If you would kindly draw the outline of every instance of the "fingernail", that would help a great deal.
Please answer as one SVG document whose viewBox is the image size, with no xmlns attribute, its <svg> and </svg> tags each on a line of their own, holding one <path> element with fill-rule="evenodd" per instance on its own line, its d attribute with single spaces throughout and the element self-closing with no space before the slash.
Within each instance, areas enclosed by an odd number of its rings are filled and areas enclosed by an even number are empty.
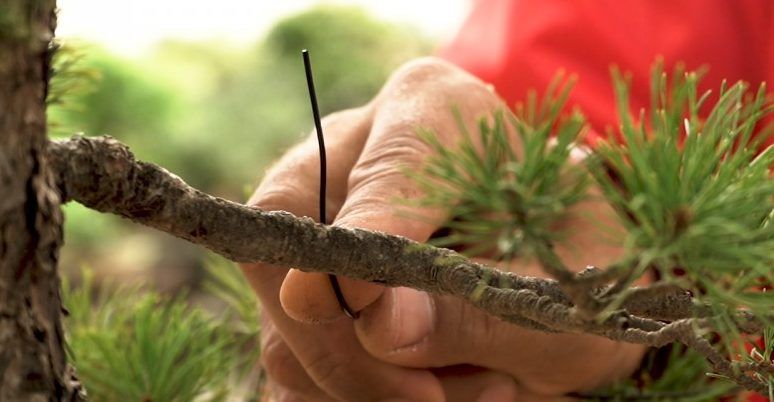
<svg viewBox="0 0 774 402">
<path fill-rule="evenodd" d="M 517 396 L 517 392 L 515 382 L 511 380 L 499 381 L 486 387 L 476 400 L 478 402 L 508 402 L 516 400 Z"/>
<path fill-rule="evenodd" d="M 392 312 L 396 330 L 395 339 L 396 349 L 404 348 L 418 343 L 428 336 L 434 327 L 435 315 L 435 311 L 433 302 L 431 298 L 427 293 L 408 288 L 393 288 L 393 301 Z"/>
</svg>

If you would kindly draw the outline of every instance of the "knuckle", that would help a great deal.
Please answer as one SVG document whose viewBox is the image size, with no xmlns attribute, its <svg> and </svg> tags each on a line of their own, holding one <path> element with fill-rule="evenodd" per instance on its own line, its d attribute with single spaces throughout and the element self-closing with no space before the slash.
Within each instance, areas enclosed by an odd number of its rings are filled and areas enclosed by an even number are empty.
<svg viewBox="0 0 774 402">
<path fill-rule="evenodd" d="M 489 350 L 495 345 L 501 344 L 499 341 L 499 336 L 502 330 L 502 323 L 497 319 L 487 314 L 482 314 L 477 310 L 478 324 L 482 330 L 471 338 L 478 344 L 474 345 L 480 350 Z"/>
<path fill-rule="evenodd" d="M 275 397 L 275 399 L 271 402 L 304 402 L 307 401 L 298 395 L 292 392 L 283 392 Z"/>
<path fill-rule="evenodd" d="M 350 125 L 354 122 L 359 122 L 369 116 L 372 111 L 373 107 L 370 103 L 364 106 L 336 111 L 324 117 L 321 122 L 322 126 L 325 128 L 326 134 L 336 135 L 339 130 L 330 130 L 341 124 Z M 316 146 L 316 133 L 313 131 L 310 136 L 309 140 L 313 142 Z"/>
<path fill-rule="evenodd" d="M 342 207 L 339 215 L 336 219 L 335 224 L 337 226 L 354 228 L 363 227 L 381 216 L 389 216 L 395 212 L 387 205 L 385 199 L 390 200 L 386 196 L 360 196 L 353 199 Z"/>
<path fill-rule="evenodd" d="M 497 95 L 493 92 L 492 87 L 466 71 L 446 61 L 436 57 L 423 57 L 407 62 L 395 71 L 388 81 L 386 88 L 391 89 L 386 92 L 401 94 L 408 93 L 429 92 L 428 96 L 435 93 L 437 101 L 457 101 L 463 104 L 470 102 L 476 103 L 497 104 Z"/>
<path fill-rule="evenodd" d="M 281 210 L 287 208 L 288 205 L 292 205 L 293 195 L 297 192 L 292 185 L 283 184 L 279 186 L 275 186 L 268 190 L 262 191 L 257 191 L 249 201 L 250 206 L 266 210 Z"/>
<path fill-rule="evenodd" d="M 377 181 L 381 183 L 386 181 L 392 184 L 411 183 L 406 174 L 406 170 L 414 170 L 421 166 L 422 162 L 429 152 L 426 145 L 415 135 L 395 135 L 394 137 L 385 139 L 379 148 L 365 154 L 361 158 L 351 171 L 348 180 L 348 188 L 353 189 L 364 183 Z"/>
<path fill-rule="evenodd" d="M 460 307 L 458 310 L 459 317 L 455 322 L 457 326 L 456 332 L 460 338 L 470 342 L 468 350 L 472 353 L 473 358 L 485 350 L 491 350 L 492 347 L 499 344 L 498 334 L 502 329 L 502 325 L 499 325 L 499 320 L 487 314 L 483 313 L 475 307 L 467 303 L 460 303 Z"/>
<path fill-rule="evenodd" d="M 397 69 L 393 75 L 392 79 L 399 81 L 406 81 L 414 83 L 432 79 L 436 79 L 441 76 L 452 73 L 458 69 L 453 65 L 437 57 L 428 56 L 411 60 Z"/>
</svg>

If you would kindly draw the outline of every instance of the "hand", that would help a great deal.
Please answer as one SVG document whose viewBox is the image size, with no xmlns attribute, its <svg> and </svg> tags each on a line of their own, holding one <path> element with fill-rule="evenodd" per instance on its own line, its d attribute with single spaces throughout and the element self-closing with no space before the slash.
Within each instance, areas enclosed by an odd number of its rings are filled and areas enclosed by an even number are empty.
<svg viewBox="0 0 774 402">
<path fill-rule="evenodd" d="M 285 401 L 364 401 L 368 400 L 467 401 L 555 400 L 566 392 L 590 389 L 633 372 L 644 349 L 588 335 L 540 333 L 504 323 L 481 312 L 458 298 L 434 296 L 407 288 L 389 288 L 339 277 L 343 293 L 350 306 L 362 315 L 355 321 L 344 318 L 326 275 L 248 263 L 242 267 L 263 304 L 262 353 L 269 379 L 270 399 Z M 421 59 L 399 69 L 372 102 L 362 108 L 336 113 L 323 120 L 328 152 L 328 216 L 334 217 L 333 225 L 380 231 L 424 242 L 446 219 L 442 210 L 416 207 L 408 213 L 396 213 L 396 199 L 418 199 L 422 192 L 401 170 L 406 167 L 417 169 L 431 152 L 415 133 L 420 126 L 435 131 L 441 142 L 453 147 L 460 134 L 450 110 L 455 105 L 471 128 L 478 118 L 505 107 L 493 91 L 481 81 L 447 63 L 434 59 Z M 319 168 L 316 142 L 313 136 L 287 153 L 269 173 L 249 202 L 263 210 L 286 210 L 298 216 L 317 217 Z M 605 264 L 621 251 L 593 235 L 600 230 L 582 219 L 571 219 L 564 224 L 572 228 L 574 249 L 558 250 L 568 262 Z M 579 211 L 611 222 L 609 212 L 601 202 L 578 206 Z M 522 274 L 541 275 L 537 265 L 515 263 Z M 353 250 L 330 250 L 334 252 L 357 252 Z"/>
</svg>

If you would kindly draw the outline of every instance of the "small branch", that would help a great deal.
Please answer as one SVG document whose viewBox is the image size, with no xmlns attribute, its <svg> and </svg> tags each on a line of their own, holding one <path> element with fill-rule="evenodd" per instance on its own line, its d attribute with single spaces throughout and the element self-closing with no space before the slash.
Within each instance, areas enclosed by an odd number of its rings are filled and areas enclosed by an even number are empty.
<svg viewBox="0 0 774 402">
<path fill-rule="evenodd" d="M 578 279 L 586 277 L 595 273 L 594 269 L 589 268 L 576 274 L 571 272 L 553 250 L 550 244 L 546 242 L 535 245 L 535 252 L 543 270 L 557 280 L 560 288 L 569 298 L 575 308 L 574 312 L 583 318 L 589 320 L 593 319 L 604 307 L 593 294 L 598 288 L 594 286 L 584 286 Z"/>
<path fill-rule="evenodd" d="M 155 165 L 137 161 L 125 145 L 109 137 L 88 138 L 76 136 L 70 140 L 48 143 L 48 162 L 55 175 L 62 201 L 75 200 L 98 211 L 114 213 L 205 247 L 233 261 L 242 262 L 261 262 L 313 272 L 325 272 L 392 286 L 405 286 L 439 294 L 448 294 L 466 299 L 479 308 L 503 320 L 537 330 L 596 334 L 620 341 L 658 346 L 677 341 L 699 348 L 727 376 L 731 365 L 694 334 L 691 317 L 683 317 L 696 312 L 690 300 L 659 288 L 634 291 L 618 311 L 600 322 L 578 313 L 576 307 L 557 281 L 516 275 L 478 264 L 452 251 L 377 232 L 321 225 L 308 218 L 298 218 L 286 212 L 267 212 L 208 195 L 189 186 L 178 177 Z M 566 280 L 571 275 L 576 298 L 585 298 L 591 288 L 620 278 L 620 272 L 600 271 L 574 277 L 562 265 L 555 265 L 554 273 Z M 683 318 L 669 324 L 657 321 L 665 317 Z M 750 378 L 735 377 L 744 385 L 751 388 Z M 587 285 L 585 293 L 579 293 L 580 285 Z M 652 299 L 638 295 L 654 295 Z"/>
<path fill-rule="evenodd" d="M 761 362 L 742 363 L 739 367 L 741 371 L 749 371 L 761 373 L 767 373 L 774 376 L 774 362 L 769 362 L 769 363 L 761 361 Z"/>
<path fill-rule="evenodd" d="M 752 376 L 745 373 L 740 369 L 745 366 L 737 362 L 732 362 L 722 355 L 705 339 L 690 333 L 684 333 L 680 340 L 681 343 L 699 352 L 709 361 L 713 368 L 718 374 L 727 378 L 747 389 L 761 393 L 766 392 L 767 386 L 762 382 L 757 380 Z"/>
</svg>

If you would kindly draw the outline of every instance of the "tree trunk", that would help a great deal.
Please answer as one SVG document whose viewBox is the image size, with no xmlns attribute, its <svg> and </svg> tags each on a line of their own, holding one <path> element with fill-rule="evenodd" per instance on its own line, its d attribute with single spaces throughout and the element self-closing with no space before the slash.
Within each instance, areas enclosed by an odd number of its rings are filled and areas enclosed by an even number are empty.
<svg viewBox="0 0 774 402">
<path fill-rule="evenodd" d="M 56 268 L 59 248 L 62 241 L 62 217 L 59 198 L 53 189 L 52 176 L 45 163 L 46 129 L 45 105 L 51 53 L 50 45 L 56 20 L 54 0 L 3 0 L 0 4 L 0 401 L 67 401 L 80 400 L 79 387 L 66 363 L 61 315 L 60 283 Z"/>
</svg>

